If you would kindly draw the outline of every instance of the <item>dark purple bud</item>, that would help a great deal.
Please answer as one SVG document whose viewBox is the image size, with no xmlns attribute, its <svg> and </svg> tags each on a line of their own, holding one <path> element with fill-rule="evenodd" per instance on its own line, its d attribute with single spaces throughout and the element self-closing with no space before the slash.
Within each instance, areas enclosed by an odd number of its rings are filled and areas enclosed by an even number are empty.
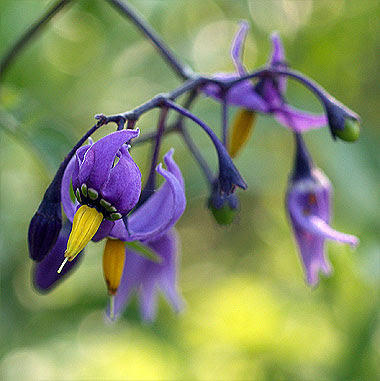
<svg viewBox="0 0 380 381">
<path fill-rule="evenodd" d="M 44 258 L 53 247 L 56 242 L 62 226 L 61 205 L 61 201 L 60 190 L 62 178 L 61 168 L 60 168 L 45 193 L 42 201 L 39 206 L 30 223 L 28 234 L 28 240 L 30 256 L 33 260 L 40 261 Z"/>
<path fill-rule="evenodd" d="M 60 273 L 58 275 L 57 271 L 65 258 L 64 255 L 71 229 L 71 223 L 67 221 L 64 225 L 54 246 L 41 262 L 37 263 L 34 269 L 33 280 L 34 285 L 38 292 L 44 293 L 49 291 L 58 284 L 56 283 L 61 280 L 79 261 L 82 255 L 78 255 L 71 261 L 67 262 Z"/>
<path fill-rule="evenodd" d="M 220 192 L 219 184 L 214 182 L 213 191 L 208 201 L 208 206 L 218 224 L 223 225 L 228 225 L 232 223 L 239 209 L 239 200 L 236 194 L 232 193 L 228 195 Z"/>
<path fill-rule="evenodd" d="M 231 158 L 226 150 L 221 144 L 217 149 L 218 156 L 219 160 L 219 184 L 221 192 L 225 193 L 228 195 L 234 191 L 237 186 L 243 189 L 248 188 L 246 183 L 238 171 Z"/>
</svg>

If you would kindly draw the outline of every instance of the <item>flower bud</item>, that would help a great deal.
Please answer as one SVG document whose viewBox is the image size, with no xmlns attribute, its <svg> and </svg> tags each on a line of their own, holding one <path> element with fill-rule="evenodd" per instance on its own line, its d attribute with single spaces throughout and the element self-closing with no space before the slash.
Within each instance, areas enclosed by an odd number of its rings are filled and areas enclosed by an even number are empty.
<svg viewBox="0 0 380 381">
<path fill-rule="evenodd" d="M 114 239 L 107 239 L 103 255 L 103 270 L 104 278 L 106 282 L 109 295 L 115 295 L 119 286 L 124 267 L 125 257 L 125 249 L 124 242 Z"/>
<path fill-rule="evenodd" d="M 214 190 L 208 201 L 208 206 L 212 213 L 216 221 L 220 225 L 228 225 L 232 223 L 238 211 L 239 207 L 239 200 L 237 196 L 233 193 L 229 195 L 221 194 L 218 190 L 216 186 L 214 186 Z"/>
<path fill-rule="evenodd" d="M 237 112 L 232 128 L 232 132 L 229 144 L 228 152 L 232 158 L 236 157 L 236 156 L 247 142 L 252 133 L 256 116 L 255 112 L 245 109 L 241 109 Z"/>
<path fill-rule="evenodd" d="M 356 120 L 352 118 L 346 118 L 344 125 L 344 129 L 342 130 L 337 130 L 335 131 L 335 135 L 339 137 L 340 139 L 345 141 L 348 142 L 354 142 L 359 139 L 360 131 L 360 123 Z"/>
<path fill-rule="evenodd" d="M 356 141 L 359 137 L 360 131 L 360 120 L 359 116 L 338 101 L 334 99 L 326 99 L 325 102 L 325 107 L 329 123 L 331 133 L 334 138 L 339 137 L 342 141 L 352 142 Z"/>
<path fill-rule="evenodd" d="M 43 199 L 32 219 L 29 226 L 28 235 L 28 241 L 30 256 L 33 260 L 40 261 L 46 256 L 56 243 L 62 224 L 60 190 L 60 183 L 56 177 L 46 191 Z"/>
</svg>

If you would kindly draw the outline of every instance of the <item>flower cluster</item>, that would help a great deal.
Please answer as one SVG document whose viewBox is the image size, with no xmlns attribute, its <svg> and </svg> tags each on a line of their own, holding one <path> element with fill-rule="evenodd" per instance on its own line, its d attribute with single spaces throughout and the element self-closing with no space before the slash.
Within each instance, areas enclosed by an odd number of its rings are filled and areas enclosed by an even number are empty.
<svg viewBox="0 0 380 381">
<path fill-rule="evenodd" d="M 354 236 L 337 232 L 330 227 L 332 186 L 326 176 L 313 164 L 302 137 L 301 133 L 328 125 L 334 139 L 353 141 L 358 138 L 359 117 L 331 96 L 317 84 L 301 74 L 288 68 L 283 46 L 278 34 L 272 33 L 272 53 L 265 67 L 255 72 L 248 72 L 242 61 L 244 42 L 248 32 L 248 23 L 242 22 L 232 45 L 231 54 L 236 69 L 235 73 L 217 73 L 209 78 L 190 74 L 186 82 L 171 93 L 158 96 L 131 111 L 110 117 L 97 115 L 98 123 L 73 149 L 62 163 L 31 222 L 28 237 L 31 258 L 36 261 L 34 272 L 34 285 L 40 292 L 47 292 L 57 285 L 79 262 L 89 241 L 105 241 L 103 257 L 103 273 L 111 301 L 106 311 L 110 318 L 121 315 L 133 292 L 139 293 L 141 313 L 144 320 L 152 321 L 156 316 L 158 290 L 163 293 L 177 312 L 182 308 L 183 302 L 177 287 L 177 268 L 179 244 L 174 226 L 184 212 L 186 204 L 184 181 L 180 170 L 173 158 L 173 149 L 162 157 L 166 168 L 157 163 L 161 140 L 169 129 L 166 125 L 166 116 L 169 110 L 179 113 L 179 119 L 172 130 L 178 131 L 203 170 L 210 188 L 208 206 L 219 225 L 231 224 L 240 207 L 236 189 L 248 187 L 232 160 L 241 152 L 251 135 L 258 114 L 272 115 L 280 124 L 291 130 L 295 138 L 296 153 L 286 198 L 286 207 L 309 285 L 315 286 L 318 282 L 319 272 L 330 273 L 330 267 L 324 251 L 325 240 L 329 239 L 356 246 L 359 240 Z M 157 133 L 145 139 L 156 141 L 149 178 L 142 190 L 141 173 L 130 152 L 130 147 L 139 142 L 139 130 L 133 128 L 139 116 L 156 107 L 160 107 L 162 111 L 158 124 Z M 316 95 L 323 105 L 325 113 L 315 114 L 294 108 L 285 100 L 288 77 L 300 81 Z M 201 95 L 211 97 L 222 104 L 222 134 L 221 138 L 201 119 L 189 111 L 191 101 Z M 184 127 L 185 118 L 192 120 L 206 132 L 216 150 L 220 172 L 215 175 Z M 84 146 L 85 138 L 97 129 L 111 122 L 117 122 L 118 129 L 94 143 L 91 139 Z M 183 107 L 176 103 L 175 99 L 186 92 L 190 94 L 190 102 Z M 228 126 L 228 112 L 231 107 L 238 107 L 235 120 Z M 159 189 L 155 187 L 157 173 L 165 180 Z M 66 218 L 62 224 L 61 204 Z"/>
</svg>

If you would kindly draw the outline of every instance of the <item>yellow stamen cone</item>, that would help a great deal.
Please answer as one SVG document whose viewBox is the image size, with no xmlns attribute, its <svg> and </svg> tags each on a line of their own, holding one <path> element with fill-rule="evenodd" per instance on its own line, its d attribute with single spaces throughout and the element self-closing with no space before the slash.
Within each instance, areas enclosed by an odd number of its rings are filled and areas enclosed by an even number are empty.
<svg viewBox="0 0 380 381">
<path fill-rule="evenodd" d="M 77 211 L 74 217 L 72 229 L 69 238 L 66 251 L 65 252 L 65 256 L 71 262 L 88 243 L 96 233 L 103 219 L 103 214 L 99 212 L 94 208 L 90 207 L 86 205 L 82 205 Z"/>
<path fill-rule="evenodd" d="M 228 152 L 233 159 L 236 156 L 244 145 L 245 145 L 252 133 L 256 117 L 256 113 L 252 111 L 245 109 L 240 109 L 236 114 L 232 128 L 232 133 L 230 139 Z"/>
<path fill-rule="evenodd" d="M 104 278 L 106 282 L 109 295 L 115 295 L 119 286 L 123 271 L 125 259 L 125 249 L 124 242 L 119 240 L 111 239 L 107 239 L 103 255 L 103 270 Z"/>
</svg>

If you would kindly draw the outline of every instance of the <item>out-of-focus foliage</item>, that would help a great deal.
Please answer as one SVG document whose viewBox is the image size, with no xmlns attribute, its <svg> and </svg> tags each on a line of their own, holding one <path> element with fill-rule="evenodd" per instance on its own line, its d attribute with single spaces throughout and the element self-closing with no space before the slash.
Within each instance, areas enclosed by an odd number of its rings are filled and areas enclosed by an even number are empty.
<svg viewBox="0 0 380 381">
<path fill-rule="evenodd" d="M 104 324 L 102 311 L 108 299 L 101 268 L 102 245 L 90 244 L 82 264 L 72 277 L 48 295 L 40 296 L 32 289 L 30 278 L 32 265 L 27 252 L 27 226 L 57 166 L 73 144 L 94 122 L 93 115 L 100 112 L 108 114 L 129 110 L 157 93 L 173 89 L 179 82 L 149 44 L 131 25 L 103 1 L 79 0 L 57 17 L 11 67 L 1 88 L 0 130 L 1 138 L 1 321 L 0 372 L 2 380 L 157 379 L 354 380 L 376 380 L 380 372 L 379 282 L 380 228 L 379 90 L 380 80 L 380 2 L 375 0 L 231 1 L 194 0 L 190 1 L 137 1 L 133 2 L 175 51 L 197 70 L 205 72 L 234 70 L 229 55 L 229 45 L 240 19 L 248 19 L 252 27 L 247 43 L 245 62 L 249 69 L 265 63 L 270 49 L 268 34 L 273 29 L 278 29 L 284 40 L 290 64 L 318 81 L 334 95 L 361 115 L 363 131 L 357 144 L 333 143 L 327 129 L 307 133 L 306 139 L 315 160 L 325 171 L 335 186 L 333 227 L 358 235 L 362 242 L 357 251 L 332 243 L 327 246 L 335 272 L 330 279 L 322 279 L 319 287 L 312 291 L 304 284 L 302 271 L 283 206 L 285 188 L 292 161 L 292 136 L 268 117 L 258 117 L 253 137 L 236 162 L 250 187 L 245 193 L 241 192 L 241 214 L 229 228 L 218 227 L 206 207 L 207 190 L 201 175 L 177 136 L 165 140 L 164 149 L 174 146 L 187 183 L 188 208 L 178 225 L 182 243 L 180 283 L 187 305 L 185 312 L 177 318 L 162 301 L 157 322 L 150 326 L 141 325 L 136 302 L 129 307 L 121 321 L 114 325 Z M 21 33 L 48 6 L 47 1 L 2 0 L 0 4 L 0 54 L 4 53 Z M 195 111 L 219 132 L 220 126 L 220 108 L 211 99 L 196 104 Z M 298 85 L 290 84 L 290 98 L 296 105 L 316 111 L 322 110 L 315 99 Z M 195 125 L 188 128 L 211 163 L 217 162 L 212 147 Z M 147 168 L 149 144 L 133 152 L 142 170 Z M 142 132 L 153 130 L 157 113 L 143 116 L 139 124 Z M 111 131 L 111 125 L 95 137 Z"/>
</svg>

